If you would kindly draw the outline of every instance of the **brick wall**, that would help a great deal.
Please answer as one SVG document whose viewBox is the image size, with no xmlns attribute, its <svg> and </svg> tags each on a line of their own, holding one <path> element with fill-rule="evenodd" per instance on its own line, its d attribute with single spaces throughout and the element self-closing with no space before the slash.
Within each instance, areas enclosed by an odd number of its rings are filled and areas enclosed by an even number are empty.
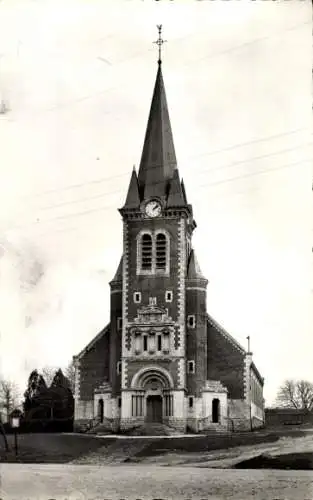
<svg viewBox="0 0 313 500">
<path fill-rule="evenodd" d="M 137 314 L 137 308 L 143 305 L 148 305 L 150 296 L 156 297 L 158 306 L 168 308 L 169 315 L 175 320 L 177 319 L 177 300 L 178 278 L 177 248 L 178 228 L 177 220 L 141 220 L 139 221 L 131 221 L 128 226 L 129 269 L 128 319 L 128 321 L 132 321 Z M 170 276 L 163 276 L 136 275 L 137 263 L 137 242 L 136 238 L 140 231 L 146 229 L 150 231 L 154 231 L 158 229 L 163 229 L 167 231 L 170 237 Z M 133 294 L 137 291 L 142 292 L 142 301 L 140 305 L 133 302 Z M 165 291 L 173 291 L 173 299 L 171 303 L 165 302 Z"/>
<path fill-rule="evenodd" d="M 110 371 L 109 380 L 111 384 L 112 388 L 112 396 L 115 397 L 120 393 L 121 380 L 121 376 L 117 372 L 117 362 L 121 360 L 121 354 L 122 331 L 120 328 L 118 331 L 118 318 L 122 318 L 122 291 L 119 292 L 111 293 L 111 308 L 110 336 L 110 344 L 109 348 L 110 352 Z M 120 289 L 122 288 L 122 284 L 120 284 Z"/>
<path fill-rule="evenodd" d="M 109 376 L 109 332 L 107 332 L 102 336 L 100 337 L 90 349 L 80 359 L 80 384 L 79 397 L 81 401 L 88 401 L 93 400 L 93 394 L 95 387 L 105 380 L 108 380 Z"/>
<path fill-rule="evenodd" d="M 186 295 L 186 317 L 189 315 L 195 315 L 195 319 L 196 323 L 195 328 L 189 328 L 187 323 L 187 330 L 186 334 L 187 338 L 186 360 L 195 360 L 195 373 L 187 373 L 187 387 L 188 393 L 199 397 L 204 384 L 207 378 L 207 327 L 206 304 L 206 294 L 204 291 L 194 290 L 187 290 Z"/>
<path fill-rule="evenodd" d="M 208 379 L 213 380 L 219 380 L 228 388 L 228 395 L 230 399 L 243 399 L 244 395 L 244 354 L 213 326 L 208 322 L 208 337 L 207 356 L 208 368 Z"/>
</svg>

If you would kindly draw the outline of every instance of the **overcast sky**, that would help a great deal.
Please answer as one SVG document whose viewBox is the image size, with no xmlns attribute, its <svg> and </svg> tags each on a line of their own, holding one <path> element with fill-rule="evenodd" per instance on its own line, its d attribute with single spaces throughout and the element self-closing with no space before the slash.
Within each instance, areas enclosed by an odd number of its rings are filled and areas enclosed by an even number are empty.
<svg viewBox="0 0 313 500">
<path fill-rule="evenodd" d="M 201 267 L 208 279 L 208 312 L 246 348 L 249 334 L 255 362 L 265 379 L 265 402 L 272 403 L 279 385 L 285 377 L 313 379 L 312 283 L 311 128 L 311 8 L 310 1 L 255 2 L 193 1 L 179 2 L 75 0 L 3 0 L 0 5 L 0 95 L 5 113 L 0 114 L 0 245 L 0 299 L 1 373 L 16 380 L 23 389 L 30 370 L 44 365 L 63 366 L 101 330 L 109 318 L 109 280 L 113 278 L 122 250 L 122 222 L 117 210 L 124 202 L 133 165 L 139 164 L 157 66 L 156 24 L 164 24 L 163 71 L 179 168 L 198 225 L 193 240 Z"/>
</svg>

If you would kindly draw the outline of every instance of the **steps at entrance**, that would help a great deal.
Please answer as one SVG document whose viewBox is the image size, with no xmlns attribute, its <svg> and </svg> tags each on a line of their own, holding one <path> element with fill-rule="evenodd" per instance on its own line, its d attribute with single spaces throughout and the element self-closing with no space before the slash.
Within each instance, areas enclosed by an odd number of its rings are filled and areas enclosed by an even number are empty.
<svg viewBox="0 0 313 500">
<path fill-rule="evenodd" d="M 161 423 L 146 423 L 140 426 L 139 426 L 134 429 L 131 429 L 126 433 L 130 436 L 173 436 L 182 434 L 183 433 L 173 428 Z"/>
<path fill-rule="evenodd" d="M 149 444 L 149 440 L 145 439 L 140 440 L 130 439 L 117 439 L 112 442 L 107 444 L 95 451 L 82 456 L 72 461 L 71 463 L 76 465 L 77 464 L 81 465 L 88 464 L 96 465 L 121 464 L 134 457 Z"/>
</svg>

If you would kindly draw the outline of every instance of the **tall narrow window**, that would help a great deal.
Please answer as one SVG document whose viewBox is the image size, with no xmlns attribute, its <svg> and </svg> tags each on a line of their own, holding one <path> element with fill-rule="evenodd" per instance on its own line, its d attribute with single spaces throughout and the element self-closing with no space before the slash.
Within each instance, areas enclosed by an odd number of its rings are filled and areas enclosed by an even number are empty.
<svg viewBox="0 0 313 500">
<path fill-rule="evenodd" d="M 191 361 L 188 361 L 187 368 L 187 372 L 190 373 L 195 373 L 195 363 L 192 359 Z"/>
<path fill-rule="evenodd" d="M 143 350 L 146 351 L 147 351 L 148 347 L 147 336 L 145 336 L 147 335 L 143 336 Z"/>
<path fill-rule="evenodd" d="M 159 270 L 165 270 L 166 268 L 166 256 L 167 250 L 166 246 L 167 246 L 166 236 L 162 233 L 158 233 L 156 237 L 156 269 Z"/>
<path fill-rule="evenodd" d="M 196 322 L 196 320 L 195 315 L 188 315 L 187 318 L 187 326 L 190 328 L 195 328 Z"/>
<path fill-rule="evenodd" d="M 152 270 L 152 238 L 150 234 L 143 234 L 141 240 L 141 266 L 142 270 Z"/>
<path fill-rule="evenodd" d="M 162 350 L 162 339 L 161 335 L 158 335 L 157 340 L 157 350 L 160 351 Z"/>
</svg>

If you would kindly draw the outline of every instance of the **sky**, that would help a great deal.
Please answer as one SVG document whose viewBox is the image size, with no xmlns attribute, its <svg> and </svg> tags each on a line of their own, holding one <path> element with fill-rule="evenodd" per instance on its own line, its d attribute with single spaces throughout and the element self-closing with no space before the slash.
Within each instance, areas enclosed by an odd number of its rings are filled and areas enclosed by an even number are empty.
<svg viewBox="0 0 313 500">
<path fill-rule="evenodd" d="M 179 169 L 198 224 L 192 241 L 202 270 L 208 279 L 208 312 L 246 348 L 249 335 L 254 361 L 265 380 L 265 404 L 273 405 L 279 384 L 286 378 L 313 380 L 312 269 L 311 75 L 311 6 L 309 1 L 254 2 L 190 1 L 156 2 L 145 0 L 39 0 L 2 0 L 0 7 L 0 169 L 0 374 L 17 382 L 23 391 L 30 371 L 47 365 L 64 367 L 109 321 L 109 282 L 113 277 L 122 252 L 122 221 L 117 209 L 123 205 L 133 165 L 139 164 L 157 66 L 156 25 L 163 24 L 163 73 Z"/>
</svg>

